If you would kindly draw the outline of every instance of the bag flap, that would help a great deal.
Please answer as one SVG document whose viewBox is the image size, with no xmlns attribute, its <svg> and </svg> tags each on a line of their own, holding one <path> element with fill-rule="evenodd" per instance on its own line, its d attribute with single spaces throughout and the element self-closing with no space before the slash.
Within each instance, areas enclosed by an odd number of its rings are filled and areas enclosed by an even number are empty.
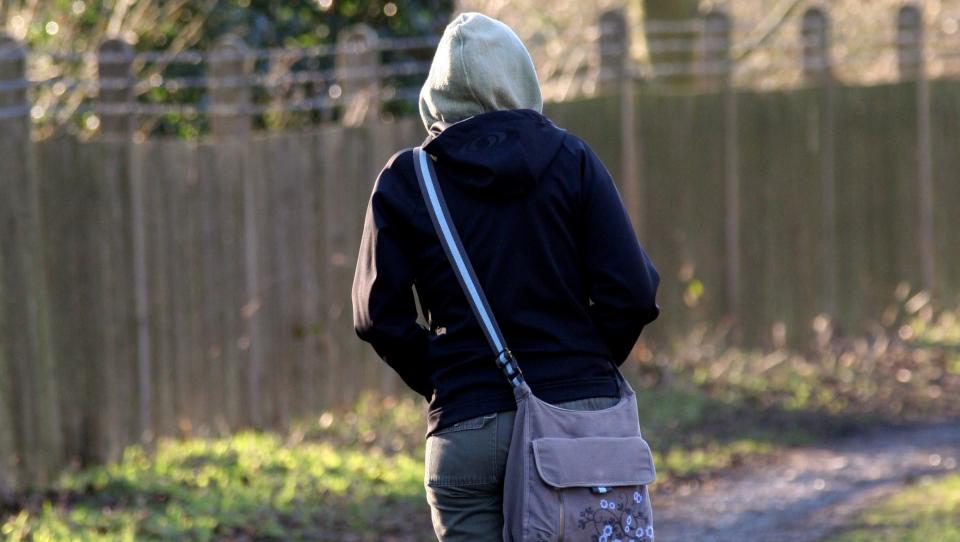
<svg viewBox="0 0 960 542">
<path fill-rule="evenodd" d="M 556 488 L 579 487 L 646 485 L 652 483 L 656 477 L 654 464 L 649 446 L 641 436 L 628 437 L 543 438 L 532 440 L 537 471 L 544 482 Z"/>
</svg>

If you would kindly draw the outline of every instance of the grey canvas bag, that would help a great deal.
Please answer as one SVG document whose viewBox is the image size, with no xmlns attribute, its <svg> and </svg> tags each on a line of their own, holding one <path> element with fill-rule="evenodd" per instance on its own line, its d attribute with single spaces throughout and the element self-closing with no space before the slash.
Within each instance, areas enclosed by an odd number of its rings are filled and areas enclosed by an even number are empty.
<svg viewBox="0 0 960 542">
<path fill-rule="evenodd" d="M 503 499 L 504 524 L 503 539 L 508 542 L 560 541 L 569 542 L 583 541 L 602 542 L 650 541 L 654 538 L 652 512 L 647 486 L 655 481 L 655 470 L 649 446 L 641 436 L 635 392 L 612 362 L 621 397 L 615 406 L 595 411 L 577 411 L 557 407 L 540 400 L 532 393 L 502 335 L 459 237 L 437 181 L 431 158 L 418 146 L 414 151 L 414 162 L 421 191 L 434 226 L 457 277 L 495 355 L 495 361 L 512 386 L 518 406 L 507 459 Z"/>
</svg>

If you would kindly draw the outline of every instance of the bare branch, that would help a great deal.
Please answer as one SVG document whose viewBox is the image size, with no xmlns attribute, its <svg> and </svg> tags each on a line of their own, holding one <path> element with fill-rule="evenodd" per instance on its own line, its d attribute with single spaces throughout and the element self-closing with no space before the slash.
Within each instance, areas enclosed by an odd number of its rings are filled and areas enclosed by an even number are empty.
<svg viewBox="0 0 960 542">
<path fill-rule="evenodd" d="M 741 61 L 747 58 L 754 52 L 766 44 L 780 29 L 784 25 L 789 21 L 804 0 L 786 0 L 778 3 L 783 9 L 771 11 L 768 17 L 769 21 L 762 22 L 759 26 L 759 35 L 755 38 L 746 40 L 746 42 L 735 46 L 732 55 L 733 61 Z"/>
</svg>

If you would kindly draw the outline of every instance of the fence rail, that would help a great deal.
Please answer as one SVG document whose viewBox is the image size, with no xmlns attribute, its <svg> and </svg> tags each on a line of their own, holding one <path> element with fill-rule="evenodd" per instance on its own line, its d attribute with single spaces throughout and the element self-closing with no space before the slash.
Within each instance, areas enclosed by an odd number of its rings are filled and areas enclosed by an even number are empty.
<svg viewBox="0 0 960 542">
<path fill-rule="evenodd" d="M 100 138 L 31 138 L 31 102 L 24 82 L 29 56 L 14 41 L 0 41 L 0 118 L 0 483 L 0 489 L 41 483 L 65 464 L 113 459 L 125 445 L 163 435 L 196 435 L 248 426 L 282 427 L 289 419 L 351 400 L 360 389 L 399 390 L 397 379 L 353 334 L 349 295 L 366 201 L 379 168 L 393 151 L 422 141 L 419 119 L 364 117 L 354 125 L 329 124 L 300 131 L 256 132 L 249 118 L 259 107 L 245 86 L 214 84 L 208 98 L 212 137 L 193 141 L 134 137 L 135 106 L 136 82 L 128 62 L 100 65 L 102 78 L 127 84 L 101 86 L 94 102 L 100 115 Z M 699 60 L 727 67 L 695 83 L 693 92 L 677 93 L 637 79 L 626 32 L 602 37 L 609 46 L 598 60 L 610 74 L 596 96 L 547 105 L 547 115 L 591 144 L 617 179 L 633 221 L 664 277 L 660 298 L 664 316 L 648 331 L 661 337 L 683 332 L 696 321 L 732 319 L 746 338 L 772 342 L 772 324 L 798 338 L 818 314 L 832 314 L 846 328 L 860 328 L 881 311 L 896 286 L 904 281 L 952 302 L 960 293 L 960 184 L 955 182 L 960 166 L 960 82 L 946 78 L 929 81 L 920 44 L 897 54 L 906 81 L 874 86 L 847 85 L 832 71 L 825 24 L 813 14 L 805 23 L 801 87 L 764 92 L 738 86 L 729 54 Z M 227 54 L 209 65 L 209 81 L 224 81 L 250 66 Z M 729 50 L 728 24 L 716 14 L 705 23 L 719 52 Z M 129 45 L 115 41 L 102 45 L 101 53 L 131 58 Z M 605 14 L 603 25 L 626 30 L 621 14 Z M 243 45 L 226 39 L 220 47 L 240 51 Z"/>
<path fill-rule="evenodd" d="M 8 46 L 0 57 L 27 54 L 27 66 L 40 66 L 31 77 L 0 81 L 0 92 L 28 87 L 34 97 L 30 112 L 34 122 L 64 122 L 82 115 L 131 115 L 137 117 L 139 129 L 148 131 L 169 115 L 192 117 L 230 115 L 262 120 L 265 115 L 299 114 L 309 124 L 339 119 L 352 126 L 373 120 L 385 112 L 389 115 L 412 112 L 438 36 L 384 38 L 362 25 L 342 32 L 337 43 L 296 49 L 276 48 L 250 49 L 237 39 L 224 38 L 212 50 L 136 51 L 131 46 L 93 51 L 24 51 Z M 800 20 L 795 36 L 784 25 L 758 38 L 752 35 L 756 21 L 734 21 L 722 11 L 713 11 L 698 19 L 675 21 L 646 21 L 636 37 L 622 11 L 605 12 L 594 26 L 593 40 L 582 45 L 561 68 L 540 75 L 549 98 L 569 98 L 617 87 L 624 76 L 632 77 L 637 84 L 678 85 L 706 90 L 724 78 L 741 87 L 776 78 L 785 86 L 805 83 L 811 74 L 828 71 L 837 76 L 878 67 L 878 54 L 895 58 L 893 76 L 913 80 L 921 73 L 941 76 L 960 73 L 960 35 L 926 31 L 919 7 L 905 5 L 891 22 L 893 32 L 834 47 L 827 12 L 811 7 Z M 106 104 L 96 98 L 101 92 L 132 87 L 125 102 Z M 239 103 L 217 104 L 216 89 L 245 90 Z M 628 51 L 640 35 L 646 59 L 638 62 Z M 0 110 L 0 118 L 23 115 L 22 107 Z M 758 62 L 748 58 L 759 50 L 767 59 Z M 166 93 L 160 99 L 150 94 L 160 88 Z M 103 77 L 103 70 L 116 72 L 119 77 Z"/>
</svg>

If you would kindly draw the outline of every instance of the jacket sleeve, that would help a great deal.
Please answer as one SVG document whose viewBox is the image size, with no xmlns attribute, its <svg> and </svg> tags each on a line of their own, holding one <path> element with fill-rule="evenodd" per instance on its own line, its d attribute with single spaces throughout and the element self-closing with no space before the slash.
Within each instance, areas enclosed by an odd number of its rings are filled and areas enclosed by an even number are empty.
<svg viewBox="0 0 960 542">
<path fill-rule="evenodd" d="M 367 209 L 352 290 L 353 315 L 355 331 L 361 339 L 371 344 L 379 356 L 394 369 L 407 385 L 421 395 L 429 399 L 433 392 L 431 377 L 426 366 L 427 352 L 430 342 L 429 332 L 418 324 L 413 289 L 413 273 L 401 230 L 402 218 L 398 204 L 392 202 L 378 189 L 386 178 L 393 173 L 385 169 L 376 182 Z"/>
<path fill-rule="evenodd" d="M 583 249 L 589 303 L 588 310 L 598 330 L 618 366 L 624 362 L 638 339 L 643 328 L 658 317 L 659 309 L 655 298 L 660 276 L 637 239 L 628 214 L 611 176 L 599 159 L 586 144 L 582 143 L 584 151 L 581 162 L 582 195 L 581 200 L 584 226 Z"/>
</svg>

